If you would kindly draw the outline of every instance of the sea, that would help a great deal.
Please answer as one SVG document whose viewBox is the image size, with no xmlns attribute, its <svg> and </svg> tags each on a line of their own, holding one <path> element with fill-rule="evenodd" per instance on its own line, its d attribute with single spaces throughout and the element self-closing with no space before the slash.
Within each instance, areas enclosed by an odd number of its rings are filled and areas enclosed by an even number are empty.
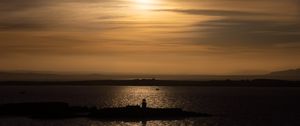
<svg viewBox="0 0 300 126">
<path fill-rule="evenodd" d="M 146 99 L 148 107 L 159 108 L 181 108 L 187 111 L 202 112 L 214 115 L 210 117 L 187 118 L 179 120 L 161 120 L 139 121 L 109 121 L 85 118 L 59 119 L 34 119 L 22 117 L 0 117 L 0 126 L 300 126 L 300 88 L 294 87 L 211 87 L 189 86 L 178 86 L 174 87 L 170 86 L 2 86 L 0 89 L 0 104 L 11 103 L 34 102 L 64 102 L 68 103 L 72 106 L 86 106 L 90 107 L 95 106 L 99 108 L 106 107 L 121 107 L 129 105 L 137 105 L 141 104 L 142 99 Z"/>
</svg>

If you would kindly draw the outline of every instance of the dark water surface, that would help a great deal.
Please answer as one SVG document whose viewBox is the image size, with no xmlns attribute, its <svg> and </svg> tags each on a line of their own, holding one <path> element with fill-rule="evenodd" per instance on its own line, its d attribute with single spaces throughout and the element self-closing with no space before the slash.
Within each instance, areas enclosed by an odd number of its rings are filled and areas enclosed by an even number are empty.
<svg viewBox="0 0 300 126">
<path fill-rule="evenodd" d="M 146 97 L 149 107 L 179 107 L 189 111 L 206 112 L 217 116 L 206 118 L 188 118 L 183 120 L 135 122 L 109 121 L 100 121 L 83 118 L 56 120 L 37 120 L 25 118 L 0 118 L 0 125 L 7 126 L 91 126 L 129 126 L 133 125 L 137 126 L 141 126 L 145 125 L 150 126 L 164 125 L 177 126 L 193 125 L 200 126 L 300 126 L 300 88 L 269 87 L 265 88 L 259 87 L 185 87 L 156 86 L 150 87 L 145 86 L 141 87 L 137 86 L 58 86 L 5 86 L 0 88 L 0 103 L 38 102 L 43 101 L 59 101 L 66 102 L 72 105 L 108 107 L 113 107 L 140 104 L 142 99 Z"/>
</svg>

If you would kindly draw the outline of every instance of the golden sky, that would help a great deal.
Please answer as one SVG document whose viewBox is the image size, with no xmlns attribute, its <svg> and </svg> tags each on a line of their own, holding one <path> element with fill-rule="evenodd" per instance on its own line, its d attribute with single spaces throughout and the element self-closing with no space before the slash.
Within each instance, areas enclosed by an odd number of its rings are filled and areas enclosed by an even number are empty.
<svg viewBox="0 0 300 126">
<path fill-rule="evenodd" d="M 278 70 L 300 67 L 300 0 L 178 0 L 0 0 L 0 70 L 11 71 L 17 70 L 98 73 L 118 73 L 169 74 L 258 74 Z"/>
</svg>

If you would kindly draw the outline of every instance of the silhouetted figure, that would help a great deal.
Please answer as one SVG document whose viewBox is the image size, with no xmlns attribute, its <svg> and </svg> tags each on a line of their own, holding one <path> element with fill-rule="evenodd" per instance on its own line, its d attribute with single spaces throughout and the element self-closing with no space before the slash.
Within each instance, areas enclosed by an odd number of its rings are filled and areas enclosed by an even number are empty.
<svg viewBox="0 0 300 126">
<path fill-rule="evenodd" d="M 146 109 L 147 106 L 146 99 L 143 99 L 142 102 L 142 108 L 145 109 Z"/>
</svg>

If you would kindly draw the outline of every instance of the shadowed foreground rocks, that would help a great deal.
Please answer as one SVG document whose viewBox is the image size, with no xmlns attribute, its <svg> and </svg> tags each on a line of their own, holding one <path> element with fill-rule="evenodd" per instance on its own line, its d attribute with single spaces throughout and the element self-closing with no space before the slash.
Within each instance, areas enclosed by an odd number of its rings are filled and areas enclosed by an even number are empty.
<svg viewBox="0 0 300 126">
<path fill-rule="evenodd" d="M 60 102 L 36 102 L 34 103 L 18 103 L 6 104 L 0 105 L 0 117 L 9 117 L 14 116 L 25 117 L 41 119 L 56 119 L 73 118 L 77 118 L 79 117 L 96 119 L 103 120 L 164 120 L 181 119 L 191 117 L 208 117 L 212 115 L 204 113 L 200 113 L 183 111 L 181 108 L 142 108 L 139 106 L 131 106 L 112 108 L 104 108 L 88 107 L 74 106 L 70 106 L 66 103 Z"/>
</svg>

